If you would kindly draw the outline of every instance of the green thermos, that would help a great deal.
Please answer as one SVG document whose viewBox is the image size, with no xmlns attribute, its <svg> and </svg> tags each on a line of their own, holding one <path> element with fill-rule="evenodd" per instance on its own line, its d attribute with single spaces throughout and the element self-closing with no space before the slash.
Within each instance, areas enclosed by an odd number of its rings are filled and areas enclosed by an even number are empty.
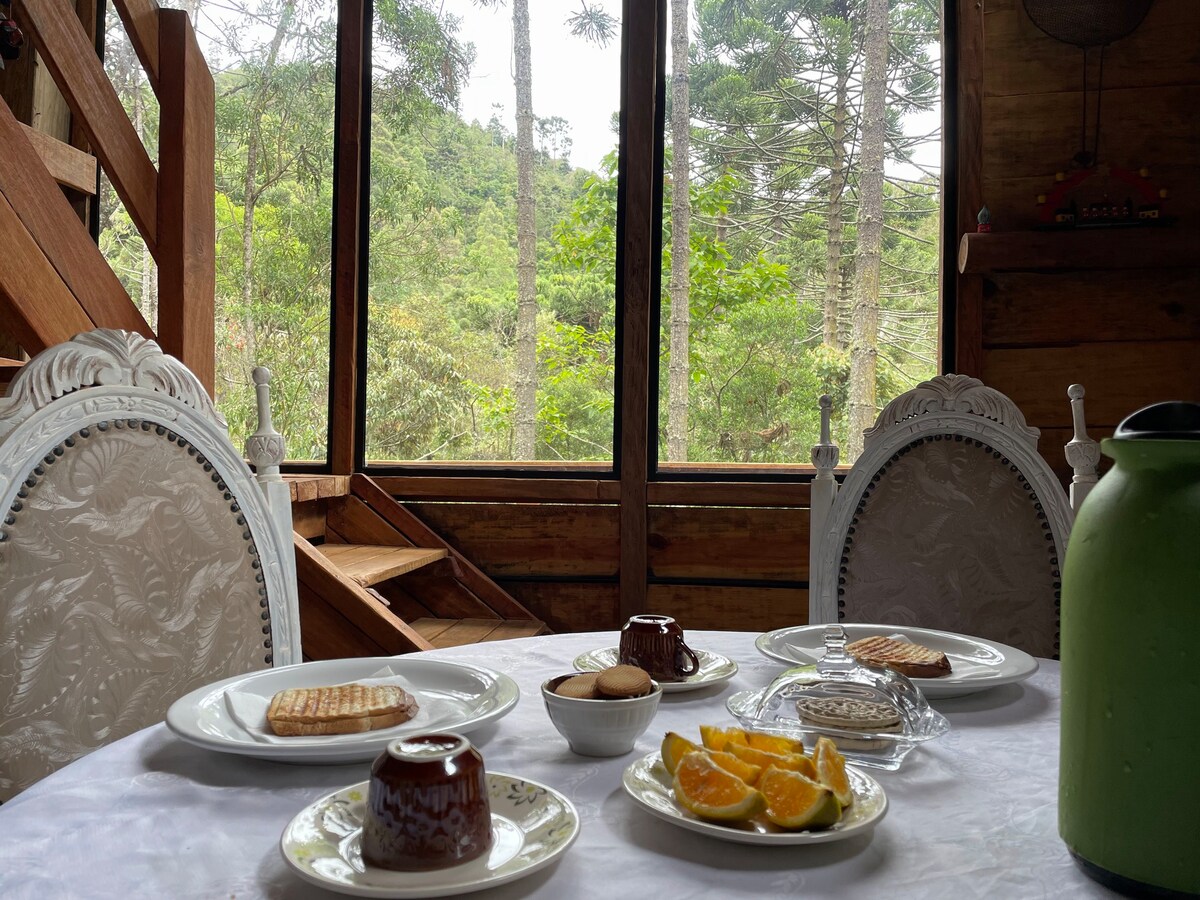
<svg viewBox="0 0 1200 900">
<path fill-rule="evenodd" d="M 1129 416 L 1100 447 L 1115 463 L 1083 503 L 1071 532 L 1063 573 L 1061 612 L 1062 697 L 1059 808 L 1059 832 L 1072 854 L 1089 874 L 1119 891 L 1163 896 L 1200 894 L 1200 404 L 1172 402 L 1149 406 Z"/>
</svg>

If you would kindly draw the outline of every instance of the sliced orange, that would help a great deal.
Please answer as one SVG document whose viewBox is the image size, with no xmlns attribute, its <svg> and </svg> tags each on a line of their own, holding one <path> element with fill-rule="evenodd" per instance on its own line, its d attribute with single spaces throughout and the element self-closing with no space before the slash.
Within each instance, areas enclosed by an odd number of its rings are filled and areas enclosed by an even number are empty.
<svg viewBox="0 0 1200 900">
<path fill-rule="evenodd" d="M 767 802 L 761 793 L 748 785 L 739 777 L 721 767 L 702 751 L 689 751 L 682 756 L 674 774 L 673 786 L 675 798 L 683 807 L 702 818 L 727 822 L 743 821 L 763 811 Z"/>
<path fill-rule="evenodd" d="M 813 758 L 815 763 L 818 781 L 832 790 L 842 807 L 849 807 L 853 801 L 853 793 L 846 770 L 845 758 L 838 751 L 834 742 L 825 736 L 820 736 L 814 749 Z"/>
<path fill-rule="evenodd" d="M 803 742 L 780 736 L 750 731 L 746 733 L 748 745 L 752 748 L 778 754 L 785 755 L 804 752 Z"/>
<path fill-rule="evenodd" d="M 812 760 L 800 754 L 778 754 L 741 745 L 731 744 L 726 750 L 743 761 L 759 767 L 764 770 L 773 766 L 782 769 L 800 772 L 811 778 L 817 778 L 817 772 Z"/>
<path fill-rule="evenodd" d="M 841 805 L 831 790 L 798 772 L 771 767 L 760 776 L 758 788 L 767 800 L 766 816 L 773 823 L 780 827 L 791 830 L 826 828 L 839 821 L 842 811 Z"/>
<path fill-rule="evenodd" d="M 688 740 L 675 732 L 668 732 L 664 738 L 660 750 L 663 763 L 668 772 L 673 775 L 683 754 L 687 752 L 701 750 L 700 746 Z"/>
<path fill-rule="evenodd" d="M 727 744 L 731 742 L 743 745 L 747 745 L 747 734 L 740 728 L 722 728 L 711 725 L 701 725 L 700 729 L 703 745 L 710 750 L 723 751 L 727 750 Z"/>
<path fill-rule="evenodd" d="M 737 776 L 749 785 L 753 785 L 762 771 L 761 767 L 742 760 L 730 753 L 722 751 L 705 751 L 717 765 Z"/>
</svg>

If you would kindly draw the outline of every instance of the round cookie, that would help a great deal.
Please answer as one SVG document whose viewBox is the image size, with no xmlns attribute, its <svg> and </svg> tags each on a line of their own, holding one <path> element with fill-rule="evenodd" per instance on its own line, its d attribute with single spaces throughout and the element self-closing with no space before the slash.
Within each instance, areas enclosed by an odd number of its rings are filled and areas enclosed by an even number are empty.
<svg viewBox="0 0 1200 900">
<path fill-rule="evenodd" d="M 643 696 L 650 693 L 653 687 L 649 674 L 641 668 L 630 665 L 617 665 L 601 671 L 598 675 L 596 686 L 599 692 L 605 697 L 616 699 L 625 699 Z"/>
<path fill-rule="evenodd" d="M 847 697 L 825 697 L 800 700 L 797 705 L 801 720 L 817 725 L 875 733 L 888 733 L 901 731 L 901 722 L 898 710 L 888 704 Z"/>
<path fill-rule="evenodd" d="M 567 678 L 558 685 L 554 692 L 555 694 L 576 699 L 602 699 L 597 687 L 598 673 L 584 673 Z"/>
</svg>

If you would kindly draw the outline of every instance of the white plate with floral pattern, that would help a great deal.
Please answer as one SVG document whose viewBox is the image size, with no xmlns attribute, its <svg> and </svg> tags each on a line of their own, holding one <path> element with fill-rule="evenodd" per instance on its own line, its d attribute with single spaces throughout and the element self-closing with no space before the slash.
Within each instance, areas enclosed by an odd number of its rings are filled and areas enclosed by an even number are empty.
<svg viewBox="0 0 1200 900">
<path fill-rule="evenodd" d="M 543 784 L 507 774 L 487 772 L 494 843 L 488 856 L 448 868 L 425 872 L 400 872 L 364 865 L 361 854 L 361 836 L 369 783 L 365 781 L 325 796 L 302 810 L 285 829 L 279 842 L 285 861 L 306 881 L 343 894 L 380 898 L 422 898 L 452 896 L 482 890 L 522 878 L 547 866 L 568 849 L 579 835 L 580 821 L 577 810 L 563 794 Z"/>
<path fill-rule="evenodd" d="M 874 779 L 851 766 L 846 769 L 855 801 L 844 811 L 840 821 L 828 829 L 789 831 L 778 828 L 759 816 L 742 823 L 720 823 L 705 821 L 679 805 L 674 798 L 672 777 L 667 771 L 658 752 L 654 752 L 631 764 L 624 772 L 623 785 L 627 793 L 646 810 L 657 817 L 677 826 L 731 842 L 770 845 L 794 845 L 832 842 L 870 833 L 886 813 L 888 802 L 882 787 Z"/>
<path fill-rule="evenodd" d="M 703 650 L 695 650 L 699 663 L 699 669 L 696 673 L 677 682 L 659 682 L 664 693 L 670 693 L 690 691 L 726 681 L 734 676 L 738 670 L 738 664 L 725 656 Z M 619 658 L 619 648 L 611 647 L 589 651 L 575 658 L 573 665 L 578 670 L 588 672 L 600 671 L 618 664 Z"/>
</svg>

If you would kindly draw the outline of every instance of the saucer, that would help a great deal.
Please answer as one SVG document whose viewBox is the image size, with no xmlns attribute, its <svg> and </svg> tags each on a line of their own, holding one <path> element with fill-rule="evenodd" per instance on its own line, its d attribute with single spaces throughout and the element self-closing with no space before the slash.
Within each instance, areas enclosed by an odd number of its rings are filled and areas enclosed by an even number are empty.
<svg viewBox="0 0 1200 900">
<path fill-rule="evenodd" d="M 700 663 L 698 672 L 678 682 L 659 682 L 664 694 L 689 691 L 726 681 L 734 676 L 738 670 L 738 664 L 725 656 L 703 650 L 694 650 Z M 576 669 L 582 671 L 599 671 L 618 664 L 619 648 L 611 647 L 589 651 L 575 658 L 573 664 Z"/>
<path fill-rule="evenodd" d="M 562 794 L 546 785 L 508 774 L 489 772 L 487 776 L 494 843 L 488 856 L 448 868 L 424 872 L 401 872 L 363 865 L 360 842 L 369 783 L 365 781 L 327 795 L 302 810 L 285 829 L 279 842 L 282 856 L 301 878 L 324 888 L 348 895 L 381 898 L 420 898 L 452 896 L 486 889 L 522 878 L 547 866 L 572 845 L 580 830 L 580 816 L 571 802 Z"/>
</svg>

